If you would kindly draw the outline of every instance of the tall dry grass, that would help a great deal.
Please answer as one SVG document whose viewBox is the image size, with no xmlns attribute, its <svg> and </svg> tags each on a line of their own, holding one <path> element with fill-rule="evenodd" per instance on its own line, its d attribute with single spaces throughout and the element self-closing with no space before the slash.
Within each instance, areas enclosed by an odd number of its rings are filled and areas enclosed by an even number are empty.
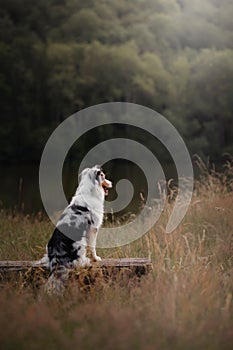
<svg viewBox="0 0 233 350">
<path fill-rule="evenodd" d="M 196 183 L 193 198 L 188 212 L 182 223 L 173 234 L 166 234 L 165 229 L 168 217 L 172 208 L 172 204 L 167 203 L 162 216 L 157 224 L 145 235 L 130 245 L 109 250 L 103 249 L 98 253 L 103 257 L 151 257 L 153 264 L 153 271 L 139 281 L 123 279 L 105 281 L 101 279 L 87 291 L 72 280 L 63 298 L 50 298 L 37 292 L 30 286 L 24 287 L 20 283 L 5 283 L 1 284 L 0 301 L 1 305 L 0 320 L 0 340 L 2 349 L 70 349 L 74 347 L 84 349 L 232 349 L 233 339 L 233 198 L 232 185 L 233 173 L 232 162 L 228 163 L 225 172 L 219 174 L 213 169 L 209 169 L 198 159 L 202 172 L 201 180 Z M 46 242 L 52 231 L 52 225 L 42 214 L 32 217 L 1 211 L 0 237 L 1 241 L 0 254 L 1 260 L 9 259 L 13 260 L 36 259 L 42 256 Z"/>
</svg>

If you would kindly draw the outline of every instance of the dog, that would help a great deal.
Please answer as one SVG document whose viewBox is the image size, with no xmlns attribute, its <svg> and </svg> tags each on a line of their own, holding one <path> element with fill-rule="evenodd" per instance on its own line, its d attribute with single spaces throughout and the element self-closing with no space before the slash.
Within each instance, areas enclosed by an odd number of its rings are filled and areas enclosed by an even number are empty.
<svg viewBox="0 0 233 350">
<path fill-rule="evenodd" d="M 108 193 L 108 189 L 112 187 L 112 182 L 106 179 L 105 175 L 101 167 L 97 165 L 91 168 L 87 168 L 83 170 L 80 176 L 80 182 L 72 199 L 69 205 L 65 208 L 47 245 L 47 261 L 50 272 L 50 276 L 46 284 L 45 290 L 50 294 L 55 293 L 63 293 L 67 279 L 68 280 L 69 270 L 77 266 L 85 266 L 90 264 L 90 259 L 86 255 L 86 249 L 89 245 L 92 258 L 95 261 L 100 261 L 101 259 L 96 253 L 96 241 L 98 232 L 103 220 L 104 208 L 104 200 Z"/>
</svg>

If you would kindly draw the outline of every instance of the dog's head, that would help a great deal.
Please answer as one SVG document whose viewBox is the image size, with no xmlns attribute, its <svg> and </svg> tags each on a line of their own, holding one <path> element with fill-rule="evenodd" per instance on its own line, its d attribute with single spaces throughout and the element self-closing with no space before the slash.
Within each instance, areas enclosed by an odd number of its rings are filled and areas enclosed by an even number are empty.
<svg viewBox="0 0 233 350">
<path fill-rule="evenodd" d="M 84 179 L 87 178 L 95 185 L 98 185 L 103 191 L 105 196 L 109 195 L 108 194 L 108 189 L 112 187 L 112 182 L 106 179 L 105 175 L 101 167 L 102 166 L 97 165 L 95 167 L 89 168 L 84 169 L 81 174 L 81 182 L 86 180 Z"/>
</svg>

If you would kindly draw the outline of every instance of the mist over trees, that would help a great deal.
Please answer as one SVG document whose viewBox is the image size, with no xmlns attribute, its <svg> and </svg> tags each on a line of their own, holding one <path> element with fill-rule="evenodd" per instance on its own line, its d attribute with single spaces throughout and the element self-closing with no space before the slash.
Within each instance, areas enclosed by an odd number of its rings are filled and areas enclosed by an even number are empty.
<svg viewBox="0 0 233 350">
<path fill-rule="evenodd" d="M 29 0 L 0 0 L 0 101 L 1 105 L 0 148 L 0 162 L 38 161 L 46 141 L 50 134 L 58 124 L 72 113 L 95 104 L 112 101 L 127 101 L 147 106 L 161 113 L 174 124 L 187 143 L 190 152 L 208 156 L 213 160 L 218 160 L 224 152 L 233 152 L 233 2 L 229 0 L 110 0 L 40 0 L 36 2 Z"/>
</svg>

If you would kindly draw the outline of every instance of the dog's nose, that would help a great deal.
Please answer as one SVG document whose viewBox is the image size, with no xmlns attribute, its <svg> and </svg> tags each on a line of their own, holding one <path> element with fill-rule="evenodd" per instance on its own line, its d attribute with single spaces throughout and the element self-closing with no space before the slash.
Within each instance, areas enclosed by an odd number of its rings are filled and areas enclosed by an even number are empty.
<svg viewBox="0 0 233 350">
<path fill-rule="evenodd" d="M 108 180 L 105 179 L 103 183 L 103 185 L 107 187 L 108 188 L 112 188 L 112 182 Z"/>
</svg>

